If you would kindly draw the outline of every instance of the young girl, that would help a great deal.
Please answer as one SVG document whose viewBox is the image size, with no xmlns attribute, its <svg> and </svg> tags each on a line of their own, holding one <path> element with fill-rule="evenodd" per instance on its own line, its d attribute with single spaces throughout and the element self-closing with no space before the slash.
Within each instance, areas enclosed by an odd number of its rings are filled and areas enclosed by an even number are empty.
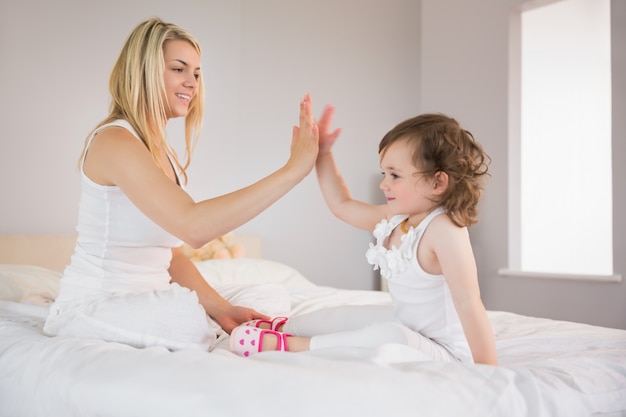
<svg viewBox="0 0 626 417">
<path fill-rule="evenodd" d="M 59 294 L 50 310 L 43 329 L 47 334 L 114 341 L 141 347 L 158 345 L 172 350 L 186 348 L 212 349 L 218 335 L 247 321 L 268 318 L 251 309 L 231 304 L 208 285 L 195 266 L 182 250 L 182 242 L 199 247 L 252 219 L 284 195 L 313 170 L 318 151 L 317 126 L 312 116 L 310 96 L 306 95 L 300 103 L 300 124 L 293 129 L 290 159 L 275 172 L 249 186 L 225 195 L 196 202 L 184 190 L 192 143 L 199 136 L 204 112 L 200 46 L 192 35 L 179 26 L 156 19 L 149 19 L 137 25 L 127 38 L 111 73 L 109 84 L 111 102 L 109 115 L 88 135 L 80 160 L 82 186 L 75 252 L 61 279 Z M 186 161 L 181 163 L 166 141 L 165 132 L 168 119 L 185 117 Z"/>
<path fill-rule="evenodd" d="M 354 200 L 335 165 L 331 149 L 340 131 L 329 132 L 334 109 L 327 107 L 320 121 L 320 150 L 316 164 L 318 178 L 326 203 L 338 218 L 358 228 L 374 231 L 375 244 L 371 244 L 366 254 L 368 262 L 378 269 L 387 281 L 394 308 L 392 314 L 376 313 L 369 307 L 336 308 L 331 311 L 324 310 L 288 320 L 279 318 L 272 321 L 259 320 L 237 327 L 231 335 L 231 350 L 243 356 L 269 349 L 296 351 L 341 346 L 376 347 L 386 343 L 403 343 L 420 350 L 428 358 L 440 361 L 455 361 L 496 365 L 497 360 L 493 333 L 480 295 L 476 267 L 467 227 L 477 222 L 477 208 L 483 181 L 487 174 L 489 158 L 470 133 L 462 128 L 455 119 L 439 114 L 423 114 L 400 123 L 385 135 L 379 146 L 380 164 L 383 176 L 380 186 L 388 203 L 382 205 L 373 205 Z M 344 331 L 329 333 L 323 331 L 324 323 L 334 324 L 343 315 L 342 323 L 350 323 Z M 312 336 L 311 327 L 315 327 L 318 335 Z M 369 325 L 357 329 L 366 320 Z"/>
</svg>

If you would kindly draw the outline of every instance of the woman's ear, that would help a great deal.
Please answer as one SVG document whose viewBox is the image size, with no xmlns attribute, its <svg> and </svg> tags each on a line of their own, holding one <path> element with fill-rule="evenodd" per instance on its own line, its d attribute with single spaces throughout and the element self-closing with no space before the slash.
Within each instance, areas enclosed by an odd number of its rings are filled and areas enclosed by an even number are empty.
<svg viewBox="0 0 626 417">
<path fill-rule="evenodd" d="M 449 182 L 449 177 L 447 173 L 443 171 L 437 171 L 434 176 L 433 187 L 435 194 L 440 194 L 444 192 L 448 188 Z"/>
</svg>

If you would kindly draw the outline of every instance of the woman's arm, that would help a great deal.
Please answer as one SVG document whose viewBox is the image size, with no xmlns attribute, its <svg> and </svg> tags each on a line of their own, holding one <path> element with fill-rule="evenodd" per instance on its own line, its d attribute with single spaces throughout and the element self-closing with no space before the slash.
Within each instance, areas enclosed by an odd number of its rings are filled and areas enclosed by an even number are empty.
<svg viewBox="0 0 626 417">
<path fill-rule="evenodd" d="M 372 205 L 353 199 L 349 190 L 339 171 L 332 154 L 331 149 L 339 135 L 340 128 L 330 132 L 334 108 L 327 105 L 318 123 L 319 129 L 319 152 L 316 163 L 316 171 L 319 185 L 327 205 L 333 214 L 341 220 L 357 228 L 371 232 L 379 221 L 386 217 L 387 211 L 385 205 Z"/>
<path fill-rule="evenodd" d="M 169 270 L 172 280 L 182 286 L 190 289 L 196 292 L 198 296 L 200 304 L 204 307 L 206 313 L 219 323 L 222 328 L 229 334 L 235 327 L 244 322 L 256 319 L 268 319 L 270 318 L 251 309 L 232 305 L 211 287 L 204 279 L 194 264 L 184 253 L 182 247 L 172 249 L 172 258 Z"/>
<path fill-rule="evenodd" d="M 85 173 L 94 181 L 103 185 L 117 185 L 144 214 L 170 233 L 194 247 L 199 247 L 215 238 L 235 229 L 258 215 L 284 195 L 310 173 L 313 168 L 318 152 L 318 129 L 312 115 L 310 98 L 307 94 L 300 104 L 300 126 L 294 129 L 290 158 L 284 166 L 252 185 L 225 195 L 200 202 L 196 202 L 157 167 L 145 146 L 124 129 L 115 127 L 104 129 L 94 138 L 85 160 Z"/>
</svg>

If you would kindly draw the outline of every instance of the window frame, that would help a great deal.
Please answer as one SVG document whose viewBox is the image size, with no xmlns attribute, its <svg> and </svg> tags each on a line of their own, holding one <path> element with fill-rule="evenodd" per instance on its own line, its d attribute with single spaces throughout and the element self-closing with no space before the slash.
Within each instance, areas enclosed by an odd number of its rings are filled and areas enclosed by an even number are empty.
<svg viewBox="0 0 626 417">
<path fill-rule="evenodd" d="M 521 257 L 522 247 L 521 237 L 522 233 L 522 202 L 521 198 L 522 172 L 521 152 L 522 142 L 521 132 L 522 88 L 522 14 L 526 11 L 565 0 L 531 0 L 513 9 L 510 19 L 509 48 L 508 118 L 508 261 L 508 267 L 498 269 L 498 275 L 506 277 L 515 277 L 549 279 L 558 279 L 600 282 L 611 282 L 618 283 L 622 281 L 621 275 L 614 272 L 610 274 L 587 274 L 526 271 L 521 268 L 522 261 Z M 613 244 L 613 263 L 612 270 L 615 271 L 615 248 Z"/>
</svg>

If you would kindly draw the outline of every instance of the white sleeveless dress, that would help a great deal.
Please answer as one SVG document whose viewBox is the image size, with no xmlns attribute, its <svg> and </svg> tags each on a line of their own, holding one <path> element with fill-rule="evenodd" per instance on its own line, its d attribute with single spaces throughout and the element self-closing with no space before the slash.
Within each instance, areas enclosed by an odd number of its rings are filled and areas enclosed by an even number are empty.
<svg viewBox="0 0 626 417">
<path fill-rule="evenodd" d="M 117 186 L 104 186 L 91 181 L 84 173 L 81 162 L 82 191 L 77 228 L 78 236 L 74 254 L 61 279 L 59 295 L 51 306 L 44 328 L 45 334 L 100 339 L 128 344 L 136 347 L 163 346 L 172 350 L 189 348 L 210 349 L 216 341 L 219 326 L 209 319 L 194 292 L 170 282 L 169 267 L 172 249 L 183 243 L 146 217 Z M 133 128 L 125 120 L 119 120 L 98 129 L 90 139 L 87 148 L 97 133 L 106 127 L 117 126 L 125 128 L 140 140 Z"/>
<path fill-rule="evenodd" d="M 415 228 L 410 228 L 408 233 L 404 234 L 399 248 L 393 247 L 388 249 L 383 245 L 391 233 L 408 215 L 393 216 L 390 221 L 382 220 L 374 229 L 375 244 L 371 244 L 366 254 L 368 262 L 380 270 L 383 278 L 387 280 L 389 292 L 393 302 L 395 318 L 403 325 L 443 346 L 455 357 L 463 362 L 473 363 L 472 355 L 448 287 L 443 275 L 433 275 L 424 271 L 417 260 L 417 249 L 424 232 L 434 217 L 445 213 L 444 208 L 436 208 Z"/>
</svg>

